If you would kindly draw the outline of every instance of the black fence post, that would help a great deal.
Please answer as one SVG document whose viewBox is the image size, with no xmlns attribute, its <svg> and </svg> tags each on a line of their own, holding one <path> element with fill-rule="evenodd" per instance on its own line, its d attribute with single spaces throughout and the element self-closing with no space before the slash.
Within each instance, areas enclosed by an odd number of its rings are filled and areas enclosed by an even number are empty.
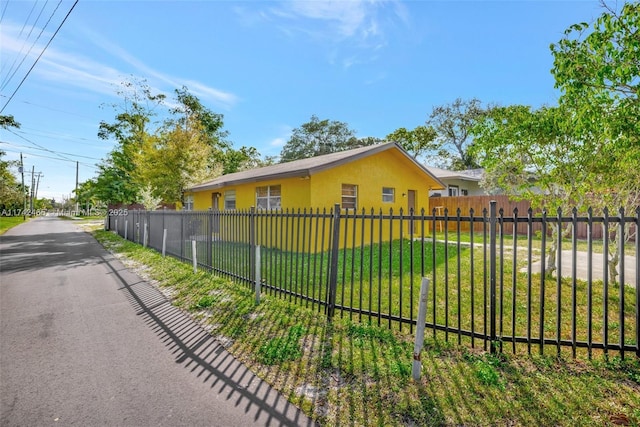
<svg viewBox="0 0 640 427">
<path fill-rule="evenodd" d="M 619 254 L 619 262 L 618 266 L 619 270 L 619 276 L 618 280 L 619 286 L 619 330 L 620 358 L 625 359 L 625 279 L 625 211 L 623 207 L 619 207 L 619 214 L 618 241 L 619 245 L 617 249 Z M 636 271 L 638 275 L 640 272 Z"/>
<path fill-rule="evenodd" d="M 496 350 L 497 339 L 496 330 L 496 287 L 497 283 L 496 240 L 496 225 L 497 221 L 496 208 L 496 201 L 490 201 L 490 283 L 490 352 L 495 354 Z"/>
<path fill-rule="evenodd" d="M 185 260 L 185 245 L 186 243 L 185 239 L 184 226 L 184 215 L 185 217 L 184 211 L 181 211 L 180 216 L 180 258 L 181 260 Z"/>
<path fill-rule="evenodd" d="M 635 307 L 635 320 L 636 342 L 636 356 L 640 358 L 640 206 L 635 209 L 635 243 L 636 273 L 635 294 L 636 298 Z"/>
<path fill-rule="evenodd" d="M 338 267 L 339 251 L 340 229 L 340 204 L 334 204 L 333 215 L 332 221 L 333 231 L 330 265 L 328 297 L 327 306 L 327 317 L 328 321 L 331 321 L 335 312 L 335 306 L 337 285 Z"/>
<path fill-rule="evenodd" d="M 255 207 L 251 206 L 249 213 L 249 256 L 248 258 L 249 262 L 250 282 L 255 283 L 256 279 L 255 256 L 256 239 L 255 212 Z"/>
<path fill-rule="evenodd" d="M 211 271 L 213 268 L 213 252 L 212 247 L 213 241 L 212 243 L 213 227 L 213 212 L 212 208 L 209 208 L 207 214 L 208 219 L 207 236 L 206 240 L 207 246 L 206 257 L 207 255 L 207 262 Z"/>
</svg>

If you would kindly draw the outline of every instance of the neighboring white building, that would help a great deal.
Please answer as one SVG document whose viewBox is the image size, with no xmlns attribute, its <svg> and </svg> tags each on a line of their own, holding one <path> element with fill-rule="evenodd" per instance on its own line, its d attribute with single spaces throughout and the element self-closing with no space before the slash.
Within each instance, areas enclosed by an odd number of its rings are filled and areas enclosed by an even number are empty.
<svg viewBox="0 0 640 427">
<path fill-rule="evenodd" d="M 486 195 L 485 190 L 479 186 L 483 173 L 483 169 L 474 169 L 462 171 L 452 171 L 429 166 L 426 167 L 428 171 L 442 182 L 447 187 L 443 190 L 431 190 L 429 193 L 430 196 L 438 197 L 459 196 L 469 196 Z"/>
</svg>

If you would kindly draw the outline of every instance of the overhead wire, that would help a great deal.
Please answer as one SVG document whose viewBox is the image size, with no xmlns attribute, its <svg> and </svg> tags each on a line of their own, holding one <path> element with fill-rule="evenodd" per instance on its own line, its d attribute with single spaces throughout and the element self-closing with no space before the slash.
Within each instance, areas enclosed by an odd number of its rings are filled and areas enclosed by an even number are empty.
<svg viewBox="0 0 640 427">
<path fill-rule="evenodd" d="M 30 135 L 42 138 L 55 139 L 55 140 L 62 139 L 69 143 L 80 144 L 86 147 L 90 147 L 100 149 L 110 149 L 110 146 L 102 142 L 88 138 L 71 136 L 66 134 L 48 131 L 44 131 L 37 129 L 25 127 L 21 127 L 17 132 L 24 135 Z"/>
<path fill-rule="evenodd" d="M 35 66 L 57 34 L 66 21 L 77 4 L 79 0 L 75 0 L 74 4 L 72 6 L 69 11 L 52 36 L 40 54 L 36 59 L 33 64 L 12 94 L 4 105 L 0 111 L 0 115 L 13 98 Z"/>
<path fill-rule="evenodd" d="M 99 120 L 92 117 L 91 117 L 77 113 L 72 112 L 59 109 L 35 103 L 30 101 L 23 100 L 19 102 L 45 109 L 75 116 L 93 120 Z M 5 98 L 8 96 L 0 94 L 0 97 Z"/>
<path fill-rule="evenodd" d="M 9 1 L 10 0 L 6 0 L 6 2 L 5 6 L 2 11 L 2 14 L 0 16 L 0 23 L 2 23 L 4 16 L 8 7 Z"/>
<path fill-rule="evenodd" d="M 53 151 L 55 154 L 68 156 L 93 160 L 101 161 L 103 159 L 93 157 L 76 154 L 72 153 L 68 153 L 56 151 Z M 0 143 L 7 144 L 14 147 L 32 149 L 50 152 L 53 150 L 48 150 L 36 147 L 31 147 L 24 145 L 16 144 L 6 141 L 0 141 Z"/>
<path fill-rule="evenodd" d="M 7 77 L 3 80 L 1 89 L 4 89 L 22 65 L 46 28 L 46 27 L 55 13 L 57 6 L 56 8 L 36 39 L 31 46 L 26 54 L 23 54 L 24 49 L 34 29 L 37 25 L 39 21 L 41 16 L 45 9 L 48 2 L 47 0 L 43 5 L 34 23 L 31 27 L 29 33 L 25 39 L 23 44 L 18 55 L 15 57 L 13 62 L 7 73 Z M 19 65 L 13 69 L 20 56 L 22 56 L 22 59 Z M 28 24 L 28 19 L 24 25 Z M 59 2 L 58 6 L 61 4 Z"/>
<path fill-rule="evenodd" d="M 58 155 L 56 152 L 40 145 L 30 140 L 10 129 L 5 129 L 9 132 L 26 141 L 34 146 L 51 153 L 55 155 Z M 74 160 L 67 158 L 63 155 L 59 155 L 61 159 L 74 161 Z"/>
<path fill-rule="evenodd" d="M 15 149 L 7 148 L 8 149 L 3 149 L 3 151 L 15 153 L 22 153 L 27 154 L 31 156 L 50 159 L 56 161 L 68 162 L 73 163 L 77 163 L 83 166 L 91 168 L 96 170 L 100 170 L 99 169 L 96 164 L 91 164 L 74 160 L 60 159 L 62 158 L 48 156 L 40 154 L 33 153 Z"/>
</svg>

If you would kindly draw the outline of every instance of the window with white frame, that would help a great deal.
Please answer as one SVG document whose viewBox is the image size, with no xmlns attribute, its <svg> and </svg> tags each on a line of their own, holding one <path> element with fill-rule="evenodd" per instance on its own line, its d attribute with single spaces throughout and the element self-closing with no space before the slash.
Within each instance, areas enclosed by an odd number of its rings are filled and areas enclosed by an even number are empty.
<svg viewBox="0 0 640 427">
<path fill-rule="evenodd" d="M 194 208 L 194 196 L 192 195 L 189 195 L 185 196 L 183 209 L 187 211 L 192 211 Z"/>
<path fill-rule="evenodd" d="M 281 209 L 281 185 L 272 185 L 270 186 L 266 186 L 256 187 L 256 207 L 259 209 Z"/>
<path fill-rule="evenodd" d="M 227 210 L 232 210 L 236 209 L 236 191 L 234 190 L 226 190 L 224 194 L 224 209 Z"/>
<path fill-rule="evenodd" d="M 449 196 L 459 196 L 459 187 L 457 186 L 449 186 L 448 189 Z"/>
<path fill-rule="evenodd" d="M 395 189 L 390 187 L 383 187 L 382 190 L 382 202 L 385 203 L 391 203 L 395 202 Z"/>
<path fill-rule="evenodd" d="M 342 184 L 342 209 L 357 209 L 357 185 L 349 184 Z"/>
</svg>

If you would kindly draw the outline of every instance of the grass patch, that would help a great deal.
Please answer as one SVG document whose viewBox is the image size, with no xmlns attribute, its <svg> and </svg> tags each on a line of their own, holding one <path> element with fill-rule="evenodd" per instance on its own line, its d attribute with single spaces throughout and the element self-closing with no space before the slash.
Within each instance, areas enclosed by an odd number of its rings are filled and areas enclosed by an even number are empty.
<svg viewBox="0 0 640 427">
<path fill-rule="evenodd" d="M 4 234 L 8 230 L 26 221 L 22 216 L 0 216 L 0 235 Z"/>
<path fill-rule="evenodd" d="M 211 300 L 202 319 L 215 335 L 234 338 L 228 350 L 322 425 L 387 426 L 494 425 L 640 425 L 640 364 L 633 354 L 623 359 L 595 354 L 593 361 L 542 355 L 517 354 L 506 356 L 496 356 L 468 346 L 459 346 L 428 330 L 422 358 L 422 380 L 414 382 L 410 375 L 413 358 L 413 337 L 409 332 L 378 326 L 377 319 L 337 317 L 329 324 L 324 314 L 270 294 L 264 294 L 261 305 L 255 305 L 253 292 L 250 288 L 204 272 L 193 273 L 191 266 L 124 240 L 110 232 L 98 231 L 94 234 L 106 247 L 148 267 L 145 272 L 173 295 L 173 304 L 191 312 L 195 318 L 204 311 L 200 303 Z"/>
<path fill-rule="evenodd" d="M 258 350 L 258 357 L 260 361 L 266 365 L 272 365 L 286 361 L 299 359 L 302 355 L 302 351 L 300 347 L 299 341 L 305 332 L 305 328 L 301 325 L 295 325 L 297 326 L 290 327 L 285 337 L 279 337 L 273 338 L 268 341 Z"/>
</svg>

